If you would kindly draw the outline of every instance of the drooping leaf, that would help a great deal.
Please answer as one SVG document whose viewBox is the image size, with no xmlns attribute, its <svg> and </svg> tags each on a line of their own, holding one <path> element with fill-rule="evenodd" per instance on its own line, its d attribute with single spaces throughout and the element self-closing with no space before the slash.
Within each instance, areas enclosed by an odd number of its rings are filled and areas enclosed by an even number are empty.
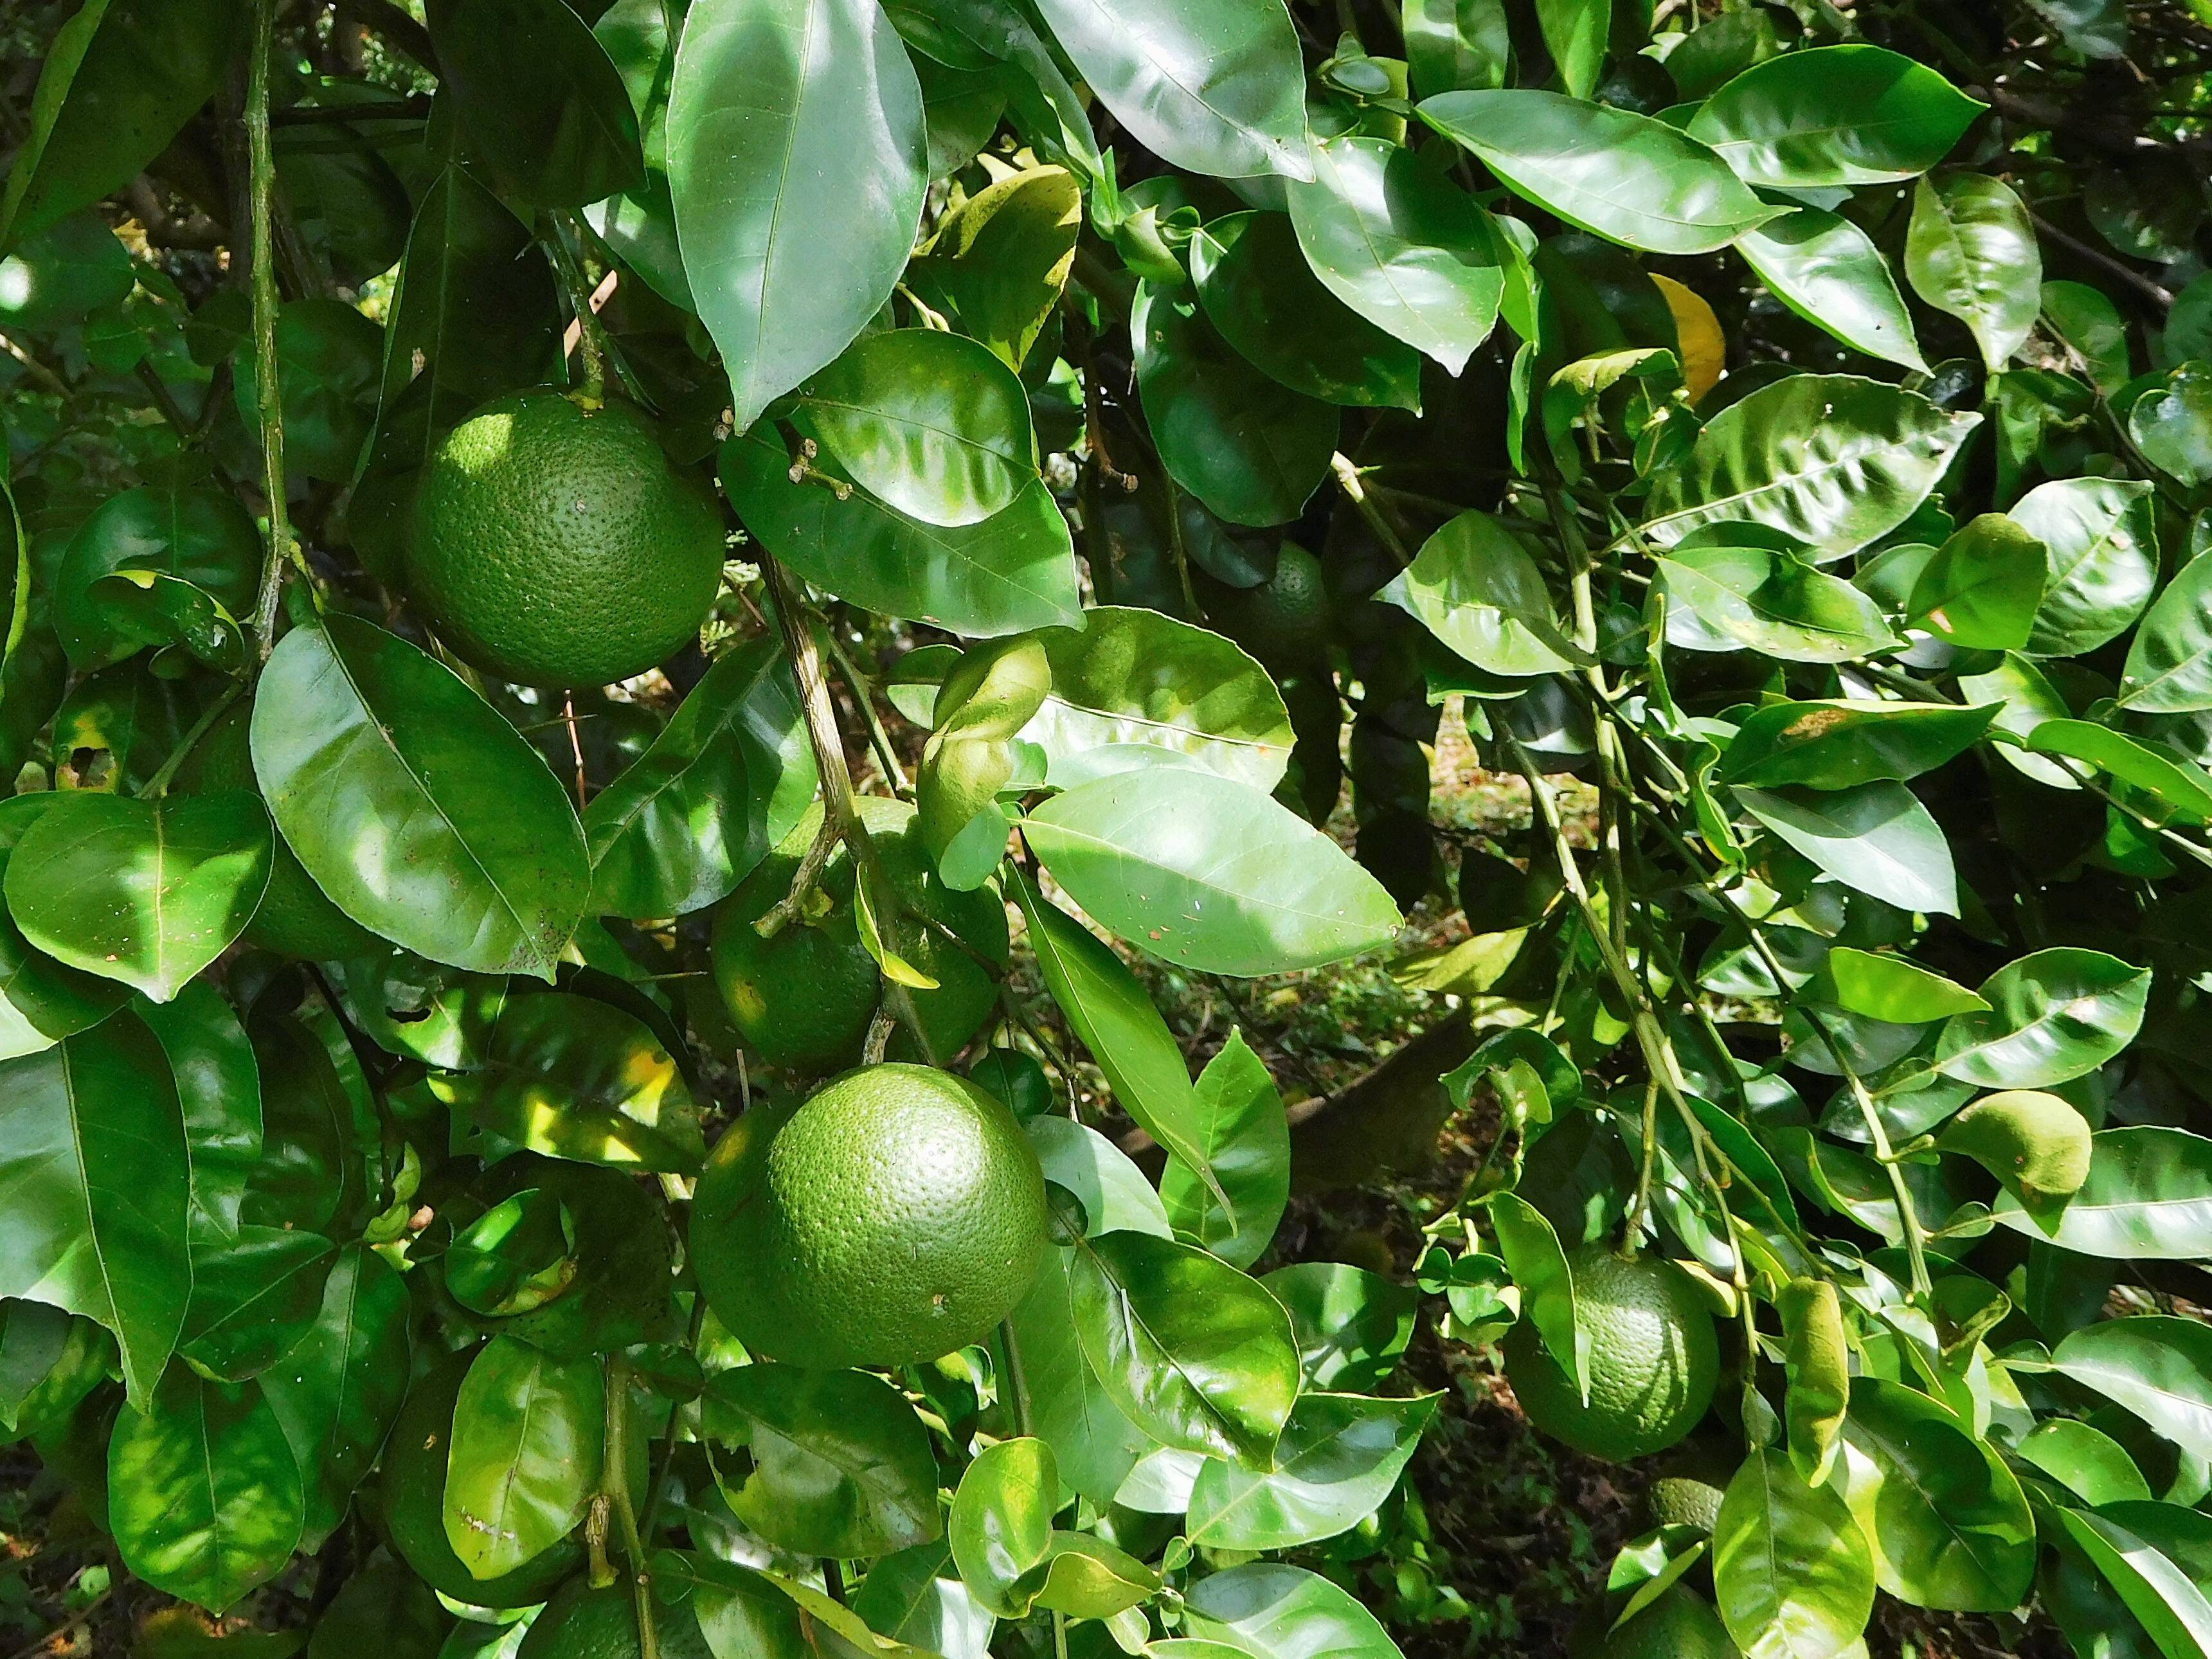
<svg viewBox="0 0 2212 1659">
<path fill-rule="evenodd" d="M 590 801 L 582 819 L 593 868 L 592 908 L 601 913 L 641 920 L 690 914 L 726 896 L 760 859 L 793 830 L 816 792 L 816 770 L 789 668 L 771 641 L 750 641 L 720 657 L 645 752 Z"/>
<path fill-rule="evenodd" d="M 592 876 L 582 829 L 562 786 L 528 744 L 463 680 L 415 646 L 356 618 L 333 614 L 322 626 L 296 628 L 278 644 L 254 702 L 252 744 L 256 773 L 283 837 L 323 891 L 356 921 L 430 959 L 488 972 L 528 972 L 550 981 L 556 962 L 588 905 Z"/>
<path fill-rule="evenodd" d="M 1816 793 L 1736 788 L 1736 798 L 1761 824 L 1842 884 L 1907 909 L 1946 915 L 1958 914 L 1957 883 L 1949 843 L 1927 808 L 1901 783 L 1883 781 Z"/>
<path fill-rule="evenodd" d="M 118 1012 L 97 1027 L 43 1052 L 0 1064 L 0 1189 L 19 1195 L 0 1209 L 0 1295 L 35 1299 L 94 1320 L 116 1334 L 125 1379 L 133 1401 L 148 1403 L 183 1323 L 191 1284 L 188 1243 L 190 1172 L 182 1117 L 162 1050 L 145 1025 L 126 1012 Z"/>
<path fill-rule="evenodd" d="M 1376 595 L 1413 616 L 1452 651 L 1490 672 L 1516 678 L 1563 672 L 1589 665 L 1589 655 L 1565 636 L 1552 610 L 1552 599 L 1540 572 L 1525 548 L 1492 515 L 1472 510 L 1453 519 L 1425 542 L 1412 563 Z"/>
<path fill-rule="evenodd" d="M 1739 235 L 1735 247 L 1771 292 L 1794 312 L 1856 350 L 1916 371 L 1926 371 L 1911 318 L 1887 261 L 1863 228 L 1836 214 L 1802 206 Z"/>
<path fill-rule="evenodd" d="M 1916 187 L 1905 259 L 1907 278 L 1924 301 L 1965 323 L 1979 345 L 1985 365 L 1993 374 L 2005 367 L 2032 331 L 2039 308 L 2041 258 L 2027 210 L 2008 185 L 1987 175 L 1960 172 L 1939 181 L 1923 178 Z"/>
<path fill-rule="evenodd" d="M 1723 1622 L 1747 1659 L 1804 1659 L 1808 1655 L 1838 1655 L 1859 1638 L 1871 1613 L 1876 1583 L 1871 1549 L 1856 1521 L 1833 1485 L 1816 1488 L 1805 1483 L 1784 1454 L 1770 1449 L 1753 1451 L 1729 1483 L 1714 1528 L 1712 1563 L 1717 1598 Z"/>
<path fill-rule="evenodd" d="M 1546 91 L 1514 89 L 1455 92 L 1423 100 L 1418 112 L 1429 125 L 1474 153 L 1513 191 L 1593 234 L 1650 252 L 1684 254 L 1713 252 L 1784 210 L 1765 205 L 1710 149 L 1661 120 Z"/>
<path fill-rule="evenodd" d="M 1266 1251 L 1288 1200 L 1290 1178 L 1290 1131 L 1279 1091 L 1264 1063 L 1245 1042 L 1240 1031 L 1233 1030 L 1229 1041 L 1206 1066 L 1196 1085 L 1199 1126 L 1209 1169 L 1231 1200 L 1224 1208 L 1194 1173 L 1172 1158 L 1160 1177 L 1160 1196 L 1179 1234 L 1237 1267 L 1249 1267 Z"/>
<path fill-rule="evenodd" d="M 700 317 L 716 340 L 732 387 L 735 430 L 744 433 L 771 402 L 838 356 L 888 299 L 912 248 L 927 183 L 927 136 L 920 84 L 894 27 L 871 0 L 702 0 L 686 14 L 665 124 L 666 165 L 683 261 Z"/>
<path fill-rule="evenodd" d="M 1194 769 L 1156 768 L 1101 778 L 1052 799 L 1024 822 L 1024 839 L 1075 901 L 1120 937 L 1164 958 L 1207 971 L 1249 975 L 1318 965 L 1372 948 L 1390 938 L 1401 920 L 1384 889 L 1322 835 L 1269 797 L 1244 784 Z"/>
</svg>

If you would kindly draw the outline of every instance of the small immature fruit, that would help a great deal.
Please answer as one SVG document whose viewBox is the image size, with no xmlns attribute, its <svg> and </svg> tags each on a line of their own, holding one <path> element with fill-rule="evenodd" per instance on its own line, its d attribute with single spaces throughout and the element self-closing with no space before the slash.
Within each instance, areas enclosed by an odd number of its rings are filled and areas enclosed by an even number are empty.
<svg viewBox="0 0 2212 1659">
<path fill-rule="evenodd" d="M 1325 568 L 1313 553 L 1287 540 L 1281 545 L 1273 576 L 1256 587 L 1237 591 L 1215 606 L 1225 631 L 1255 655 L 1267 661 L 1295 662 L 1311 659 L 1327 645 L 1330 633 L 1331 605 Z"/>
<path fill-rule="evenodd" d="M 1959 1112 L 1943 1128 L 1936 1141 L 1939 1150 L 1970 1157 L 1988 1169 L 2033 1212 L 2043 1212 L 2059 1206 L 2082 1187 L 2089 1172 L 2093 1146 L 2091 1126 L 2073 1105 L 2056 1094 L 2037 1090 L 2011 1090 L 1985 1096 Z"/>
<path fill-rule="evenodd" d="M 408 560 L 409 580 L 448 644 L 477 666 L 521 684 L 580 688 L 622 681 L 657 665 L 696 635 L 718 590 L 726 547 L 721 517 L 708 495 L 675 472 L 641 415 L 618 404 L 587 411 L 567 396 L 547 389 L 501 399 L 471 415 L 441 441 L 424 467 Z"/>
<path fill-rule="evenodd" d="M 533 1622 L 517 1652 L 517 1659 L 639 1659 L 641 1650 L 633 1588 L 625 1581 L 594 1589 L 580 1576 L 562 1587 Z M 654 1626 L 659 1652 L 667 1659 L 712 1659 L 712 1652 L 690 1607 L 680 1603 L 656 1605 Z"/>
<path fill-rule="evenodd" d="M 788 1115 L 758 1110 L 744 1117 L 717 1145 L 697 1188 L 691 1224 L 691 1253 L 709 1306 L 747 1348 L 773 1358 L 827 1368 L 898 1365 L 936 1358 L 983 1338 L 1028 1291 L 1047 1243 L 1042 1169 L 1021 1127 L 1004 1104 L 966 1079 L 927 1066 L 893 1063 L 858 1069 L 833 1080 Z"/>
<path fill-rule="evenodd" d="M 767 939 L 753 926 L 790 891 L 793 873 L 820 823 L 818 811 L 810 813 L 717 910 L 712 939 L 711 970 L 731 1018 L 743 1039 L 769 1064 L 820 1074 L 856 1064 L 882 992 L 880 970 L 859 939 L 853 901 L 856 877 L 848 848 L 840 846 L 822 873 L 817 890 L 819 914 L 802 915 Z M 963 894 L 945 887 L 921 836 L 913 806 L 896 801 L 864 797 L 857 803 L 892 887 L 903 901 L 956 934 L 982 957 L 1003 963 L 1010 949 L 1003 902 L 989 886 Z M 903 956 L 939 985 L 910 992 L 912 1004 L 936 1056 L 947 1059 L 964 1046 L 997 1006 L 996 987 L 989 975 L 959 945 L 908 918 L 900 930 Z M 894 1052 L 905 1054 L 912 1036 L 902 1026 L 894 1036 Z"/>
<path fill-rule="evenodd" d="M 1711 1316 L 1686 1273 L 1669 1262 L 1647 1256 L 1627 1261 L 1602 1243 L 1569 1252 L 1577 1318 L 1589 1335 L 1589 1403 L 1584 1406 L 1569 1379 L 1525 1318 L 1508 1336 L 1504 1346 L 1507 1376 L 1524 1411 L 1536 1426 L 1580 1451 L 1622 1462 L 1650 1455 L 1680 1441 L 1706 1413 L 1714 1395 L 1719 1366 L 1718 1340 Z"/>
<path fill-rule="evenodd" d="M 1608 1637 L 1598 1650 L 1596 1659 L 1738 1659 L 1739 1651 L 1713 1607 L 1694 1593 L 1677 1584 Z"/>
</svg>

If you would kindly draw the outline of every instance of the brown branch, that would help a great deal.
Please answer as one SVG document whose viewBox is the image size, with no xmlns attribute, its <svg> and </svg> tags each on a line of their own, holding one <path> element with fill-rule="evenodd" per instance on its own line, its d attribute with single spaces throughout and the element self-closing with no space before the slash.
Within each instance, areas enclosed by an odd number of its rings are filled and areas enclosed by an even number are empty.
<svg viewBox="0 0 2212 1659">
<path fill-rule="evenodd" d="M 2033 210 L 2030 216 L 2039 234 L 2129 287 L 2136 296 L 2163 316 L 2172 305 L 2173 295 L 2159 283 L 2116 258 L 2074 237 Z"/>
</svg>

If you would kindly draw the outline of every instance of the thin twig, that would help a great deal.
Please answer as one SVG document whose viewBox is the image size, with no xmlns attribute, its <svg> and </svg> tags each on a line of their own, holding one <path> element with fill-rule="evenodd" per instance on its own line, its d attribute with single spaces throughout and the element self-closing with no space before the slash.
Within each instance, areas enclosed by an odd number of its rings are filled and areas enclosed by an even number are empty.
<svg viewBox="0 0 2212 1659">
<path fill-rule="evenodd" d="M 652 1583 L 641 1534 L 629 1491 L 627 1449 L 630 1366 L 627 1358 L 618 1353 L 607 1359 L 605 1376 L 605 1408 L 601 1485 L 622 1529 L 622 1543 L 628 1563 L 638 1623 L 640 1659 L 659 1659 Z"/>
</svg>

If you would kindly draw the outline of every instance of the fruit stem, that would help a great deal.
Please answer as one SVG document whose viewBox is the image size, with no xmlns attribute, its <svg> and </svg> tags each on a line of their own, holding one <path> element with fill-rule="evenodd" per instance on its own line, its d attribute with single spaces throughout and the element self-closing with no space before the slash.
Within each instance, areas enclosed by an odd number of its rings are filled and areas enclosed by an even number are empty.
<svg viewBox="0 0 2212 1659">
<path fill-rule="evenodd" d="M 585 271 L 557 216 L 550 225 L 550 234 L 544 239 L 567 292 L 576 325 L 584 379 L 576 396 L 586 409 L 598 409 L 605 401 L 606 349 L 604 333 L 592 303 L 591 289 Z"/>
<path fill-rule="evenodd" d="M 612 1508 L 621 1531 L 621 1544 L 629 1565 L 638 1624 L 640 1659 L 660 1659 L 653 1615 L 651 1577 L 629 1485 L 628 1468 L 629 1395 L 631 1371 L 627 1358 L 617 1353 L 607 1358 L 605 1375 L 605 1405 L 601 1489 Z"/>
<path fill-rule="evenodd" d="M 276 337 L 278 306 L 273 233 L 275 170 L 270 127 L 270 82 L 277 0 L 257 0 L 244 114 L 249 149 L 250 269 L 257 397 L 269 538 L 254 617 L 258 659 L 265 663 L 272 652 L 279 593 L 291 538 L 285 489 L 284 438 Z"/>
<path fill-rule="evenodd" d="M 1412 564 L 1414 556 L 1399 532 L 1366 489 L 1358 465 L 1340 452 L 1333 453 L 1329 465 L 1338 486 L 1401 568 Z"/>
<path fill-rule="evenodd" d="M 805 599 L 795 579 L 780 561 L 763 550 L 759 562 L 773 600 L 776 623 L 794 674 L 817 767 L 824 806 L 823 824 L 794 876 L 792 890 L 755 927 L 764 937 L 772 937 L 805 901 L 838 839 L 851 848 L 860 892 L 885 894 L 891 892 L 878 853 L 856 806 L 842 730 L 814 633 L 807 620 Z M 926 1063 L 936 1063 L 906 987 L 885 974 L 882 977 L 885 1001 L 913 1034 Z M 886 952 L 896 953 L 896 915 L 889 906 L 878 921 Z"/>
</svg>

